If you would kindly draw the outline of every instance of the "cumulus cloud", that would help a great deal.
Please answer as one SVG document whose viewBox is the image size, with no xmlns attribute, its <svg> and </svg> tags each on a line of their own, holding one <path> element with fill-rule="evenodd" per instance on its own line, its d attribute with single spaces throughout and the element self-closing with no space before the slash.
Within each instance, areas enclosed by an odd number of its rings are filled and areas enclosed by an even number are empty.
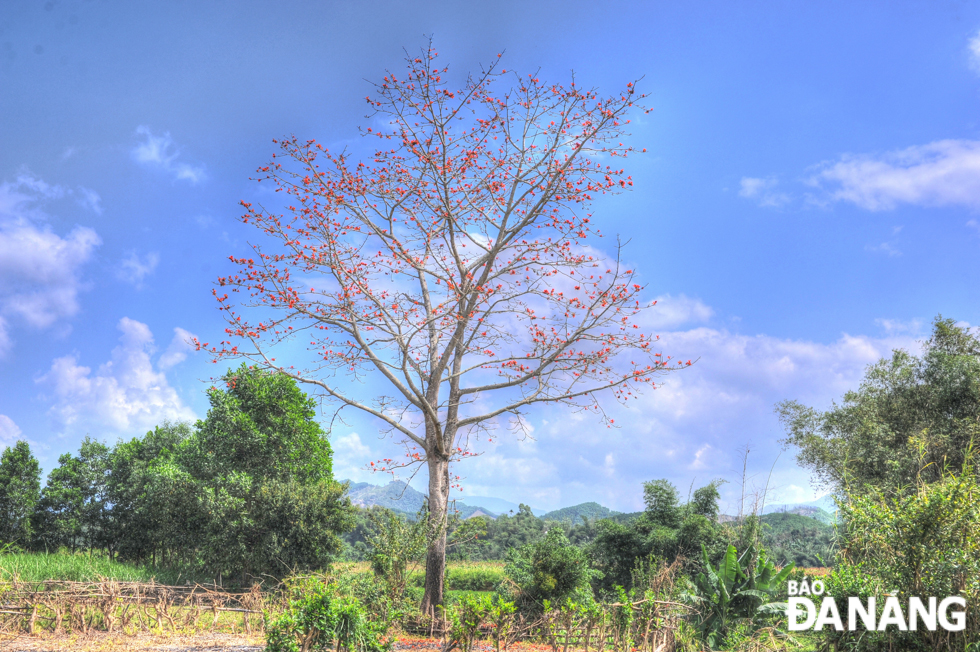
<svg viewBox="0 0 980 652">
<path fill-rule="evenodd" d="M 698 299 L 690 298 L 682 294 L 675 296 L 669 294 L 657 296 L 656 305 L 642 314 L 642 318 L 638 321 L 642 326 L 657 329 L 671 329 L 682 326 L 707 322 L 714 314 L 714 310 Z"/>
<path fill-rule="evenodd" d="M 165 352 L 160 357 L 157 364 L 160 369 L 165 371 L 185 360 L 188 354 L 195 351 L 195 346 L 192 342 L 197 336 L 182 328 L 178 327 L 174 329 L 174 336 L 170 344 Z"/>
<path fill-rule="evenodd" d="M 103 211 L 101 204 L 101 197 L 97 192 L 91 189 L 83 187 L 79 187 L 75 193 L 78 203 L 82 206 L 97 214 L 101 215 Z"/>
<path fill-rule="evenodd" d="M 902 204 L 925 206 L 960 206 L 980 209 L 980 141 L 964 140 L 942 140 L 879 155 L 861 154 L 846 154 L 837 161 L 819 166 L 819 170 L 810 180 L 811 184 L 828 189 L 832 200 L 850 202 L 869 211 L 891 210 Z"/>
<path fill-rule="evenodd" d="M 756 200 L 761 207 L 779 208 L 790 202 L 790 196 L 785 193 L 776 191 L 778 181 L 774 178 L 763 178 L 743 177 L 740 182 L 739 196 L 747 199 Z"/>
<path fill-rule="evenodd" d="M 741 449 L 749 444 L 749 484 L 765 484 L 771 465 L 778 459 L 769 489 L 773 500 L 797 500 L 798 486 L 807 484 L 808 477 L 794 465 L 792 452 L 781 452 L 779 441 L 784 435 L 773 411 L 775 403 L 792 398 L 822 410 L 860 382 L 866 367 L 897 348 L 917 350 L 916 338 L 921 336 L 913 324 L 883 323 L 887 333 L 881 337 L 845 334 L 831 342 L 793 340 L 764 335 L 745 335 L 703 326 L 661 333 L 662 350 L 676 359 L 699 358 L 695 365 L 672 373 L 625 408 L 606 398 L 600 400 L 620 428 L 605 429 L 596 415 L 571 412 L 562 408 L 537 407 L 527 415 L 536 426 L 534 442 L 522 442 L 504 432 L 491 443 L 475 446 L 485 454 L 457 465 L 466 493 L 497 496 L 517 502 L 522 501 L 547 509 L 593 500 L 622 511 L 642 509 L 642 482 L 665 477 L 685 492 L 718 477 L 733 480 L 741 475 Z M 722 487 L 723 501 L 732 510 L 739 491 L 734 482 Z M 817 494 L 809 487 L 807 501 Z"/>
<path fill-rule="evenodd" d="M 81 274 L 83 266 L 90 260 L 101 240 L 92 228 L 78 226 L 63 236 L 52 231 L 44 222 L 45 216 L 41 208 L 45 202 L 71 194 L 65 189 L 24 173 L 14 181 L 0 184 L 0 355 L 13 344 L 10 334 L 12 322 L 35 328 L 46 328 L 58 321 L 74 316 L 79 310 L 78 295 L 85 288 Z"/>
<path fill-rule="evenodd" d="M 378 479 L 370 477 L 372 472 L 364 470 L 364 466 L 377 457 L 368 445 L 362 442 L 360 435 L 355 431 L 331 440 L 331 446 L 333 453 L 333 467 L 335 477 L 357 481 L 366 481 L 378 484 Z"/>
<path fill-rule="evenodd" d="M 143 256 L 138 255 L 135 251 L 131 251 L 127 255 L 120 263 L 116 271 L 117 278 L 131 284 L 138 289 L 142 289 L 144 278 L 154 271 L 159 262 L 159 255 L 154 252 L 150 252 Z"/>
<path fill-rule="evenodd" d="M 890 257 L 897 257 L 902 255 L 902 251 L 898 249 L 894 242 L 885 241 L 874 245 L 866 245 L 865 250 L 873 252 L 882 253 Z"/>
<path fill-rule="evenodd" d="M 93 372 L 91 368 L 80 365 L 76 354 L 55 359 L 49 371 L 37 380 L 53 403 L 49 413 L 64 432 L 69 433 L 88 428 L 98 431 L 107 429 L 121 433 L 142 432 L 165 420 L 191 420 L 196 416 L 182 401 L 162 371 L 154 368 L 151 357 L 155 347 L 152 334 L 146 324 L 124 317 L 119 321 L 120 343 L 112 352 L 110 359 Z"/>
<path fill-rule="evenodd" d="M 180 153 L 169 132 L 165 132 L 157 137 L 147 126 L 139 126 L 136 131 L 137 136 L 142 139 L 132 150 L 133 159 L 142 165 L 163 170 L 172 176 L 176 180 L 184 180 L 196 185 L 205 180 L 206 174 L 203 166 L 195 166 L 179 160 Z"/>
<path fill-rule="evenodd" d="M 980 32 L 968 41 L 968 49 L 970 64 L 974 71 L 980 73 Z"/>
<path fill-rule="evenodd" d="M 6 415 L 0 414 L 0 446 L 7 446 L 11 445 L 21 438 L 22 432 L 20 428 Z"/>
</svg>

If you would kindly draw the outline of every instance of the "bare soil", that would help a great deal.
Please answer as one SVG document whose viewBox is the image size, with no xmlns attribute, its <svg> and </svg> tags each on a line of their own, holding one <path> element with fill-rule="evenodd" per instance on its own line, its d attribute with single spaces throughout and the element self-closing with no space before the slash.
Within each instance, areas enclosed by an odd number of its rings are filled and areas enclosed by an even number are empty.
<svg viewBox="0 0 980 652">
<path fill-rule="evenodd" d="M 164 635 L 158 636 L 144 634 L 135 636 L 116 634 L 93 633 L 85 636 L 55 636 L 51 635 L 35 636 L 20 635 L 16 636 L 0 635 L 0 649 L 4 652 L 261 652 L 265 644 L 263 636 L 248 636 L 225 634 L 201 634 L 193 636 Z"/>
</svg>

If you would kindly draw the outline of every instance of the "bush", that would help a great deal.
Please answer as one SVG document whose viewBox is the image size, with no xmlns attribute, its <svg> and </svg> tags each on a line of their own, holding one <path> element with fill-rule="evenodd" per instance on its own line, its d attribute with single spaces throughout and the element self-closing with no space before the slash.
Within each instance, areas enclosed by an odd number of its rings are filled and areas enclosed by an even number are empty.
<svg viewBox="0 0 980 652">
<path fill-rule="evenodd" d="M 546 600 L 558 605 L 577 592 L 583 592 L 591 596 L 590 581 L 595 574 L 589 567 L 585 553 L 570 543 L 562 530 L 557 527 L 551 529 L 543 539 L 509 552 L 505 573 L 516 588 L 516 604 L 523 613 L 541 613 Z"/>
<path fill-rule="evenodd" d="M 938 482 L 918 485 L 914 491 L 895 497 L 887 497 L 880 492 L 874 491 L 848 497 L 839 505 L 844 524 L 844 537 L 836 568 L 826 580 L 827 592 L 838 599 L 838 609 L 846 609 L 847 596 L 866 597 L 894 593 L 904 605 L 911 596 L 928 597 L 964 596 L 967 602 L 966 630 L 959 632 L 931 631 L 899 632 L 891 625 L 886 632 L 825 632 L 836 647 L 857 651 L 893 649 L 910 650 L 966 650 L 980 632 L 978 605 L 980 598 L 980 488 L 973 470 L 968 467 L 959 477 L 947 476 Z"/>
<path fill-rule="evenodd" d="M 381 641 L 386 628 L 381 624 L 370 622 L 359 600 L 352 596 L 339 597 L 332 595 L 327 586 L 307 583 L 299 595 L 290 600 L 284 613 L 267 625 L 267 652 L 327 651 L 333 649 L 350 652 L 389 652 L 392 643 Z"/>
</svg>

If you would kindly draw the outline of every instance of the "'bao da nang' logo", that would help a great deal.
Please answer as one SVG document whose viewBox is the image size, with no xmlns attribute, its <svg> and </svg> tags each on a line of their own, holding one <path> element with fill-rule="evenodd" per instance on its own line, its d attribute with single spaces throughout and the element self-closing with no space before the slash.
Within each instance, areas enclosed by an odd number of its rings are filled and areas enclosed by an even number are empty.
<svg viewBox="0 0 980 652">
<path fill-rule="evenodd" d="M 826 627 L 832 627 L 838 631 L 863 629 L 870 631 L 882 631 L 892 624 L 902 631 L 915 631 L 919 629 L 934 631 L 939 627 L 948 631 L 962 631 L 966 627 L 965 598 L 958 596 L 947 597 L 938 602 L 937 597 L 910 597 L 904 605 L 896 596 L 886 596 L 879 617 L 876 597 L 869 597 L 863 600 L 857 597 L 848 597 L 846 613 L 842 614 L 834 597 L 828 595 L 818 598 L 826 591 L 823 582 L 816 579 L 811 585 L 805 580 L 801 582 L 788 581 L 788 630 L 793 631 L 813 630 L 819 631 Z M 815 604 L 817 599 L 820 605 L 818 610 Z"/>
</svg>

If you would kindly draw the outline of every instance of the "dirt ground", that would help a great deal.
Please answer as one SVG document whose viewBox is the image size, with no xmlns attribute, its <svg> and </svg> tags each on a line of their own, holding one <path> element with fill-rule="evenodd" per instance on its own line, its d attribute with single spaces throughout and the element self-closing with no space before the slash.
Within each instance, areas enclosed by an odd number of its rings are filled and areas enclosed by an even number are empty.
<svg viewBox="0 0 980 652">
<path fill-rule="evenodd" d="M 264 648 L 264 636 L 245 636 L 226 634 L 202 634 L 194 636 L 156 636 L 146 635 L 132 636 L 113 634 L 94 633 L 86 636 L 0 636 L 0 651 L 5 652 L 261 652 Z M 409 636 L 397 636 L 394 642 L 393 652 L 438 652 L 441 648 L 441 640 Z M 511 645 L 510 649 L 517 652 L 544 652 L 548 646 L 520 643 Z M 493 645 L 482 640 L 474 646 L 474 652 L 493 652 Z"/>
<path fill-rule="evenodd" d="M 177 636 L 156 636 L 148 635 L 130 636 L 118 634 L 92 634 L 85 636 L 0 636 L 0 651 L 7 652 L 261 652 L 264 648 L 264 636 L 239 636 L 227 634 L 205 634 L 185 637 Z"/>
</svg>

